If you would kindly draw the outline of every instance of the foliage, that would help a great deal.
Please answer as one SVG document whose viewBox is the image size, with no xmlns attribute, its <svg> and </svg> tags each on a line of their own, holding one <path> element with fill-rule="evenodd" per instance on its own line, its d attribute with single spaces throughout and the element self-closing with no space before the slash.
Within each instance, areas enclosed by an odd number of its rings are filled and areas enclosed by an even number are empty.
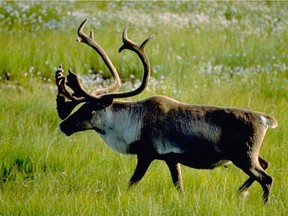
<svg viewBox="0 0 288 216">
<path fill-rule="evenodd" d="M 287 103 L 288 59 L 287 40 L 288 18 L 287 10 L 288 4 L 280 2 L 168 2 L 139 2 L 135 1 L 115 2 L 34 2 L 0 2 L 0 49 L 0 130 L 1 138 L 0 158 L 0 214 L 8 215 L 142 215 L 284 215 L 288 209 L 287 203 L 288 173 L 286 148 L 287 142 L 286 116 Z M 268 131 L 261 150 L 261 155 L 271 163 L 268 172 L 274 177 L 275 181 L 271 203 L 267 206 L 263 205 L 261 199 L 262 192 L 258 183 L 252 186 L 247 200 L 238 197 L 236 190 L 248 177 L 234 166 L 216 169 L 212 171 L 194 170 L 183 166 L 185 194 L 179 196 L 173 187 L 168 169 L 163 162 L 154 162 L 144 178 L 134 190 L 126 191 L 127 183 L 136 165 L 136 158 L 120 155 L 110 150 L 93 130 L 66 137 L 58 131 L 57 126 L 60 122 L 55 109 L 55 98 L 54 73 L 59 64 L 63 64 L 65 69 L 69 68 L 81 75 L 82 80 L 87 88 L 104 85 L 110 82 L 110 76 L 102 61 L 92 50 L 85 45 L 75 43 L 76 29 L 86 16 L 89 20 L 86 31 L 94 30 L 96 40 L 105 49 L 118 70 L 124 82 L 123 89 L 134 88 L 141 78 L 142 70 L 139 60 L 127 51 L 118 55 L 117 50 L 121 44 L 121 32 L 124 25 L 129 24 L 128 36 L 139 43 L 151 34 L 157 36 L 147 46 L 146 50 L 151 62 L 152 76 L 147 91 L 131 100 L 141 99 L 156 94 L 164 94 L 188 103 L 238 107 L 262 111 L 275 115 L 280 127 Z"/>
</svg>

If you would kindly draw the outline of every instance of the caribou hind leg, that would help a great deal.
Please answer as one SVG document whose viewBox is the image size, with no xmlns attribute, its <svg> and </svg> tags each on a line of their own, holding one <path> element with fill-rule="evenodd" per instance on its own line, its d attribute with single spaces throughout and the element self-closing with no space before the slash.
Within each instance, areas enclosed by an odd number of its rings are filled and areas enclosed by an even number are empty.
<svg viewBox="0 0 288 216">
<path fill-rule="evenodd" d="M 266 204 L 269 200 L 270 195 L 272 187 L 273 179 L 272 177 L 265 172 L 264 168 L 268 167 L 268 162 L 267 162 L 263 159 L 258 159 L 260 158 L 259 156 L 257 161 L 250 161 L 249 165 L 245 164 L 246 165 L 241 164 L 233 163 L 240 168 L 248 175 L 249 175 L 249 179 L 239 188 L 240 191 L 242 187 L 242 191 L 243 191 L 247 190 L 250 185 L 256 180 L 262 187 L 263 191 L 263 200 Z M 262 168 L 263 164 L 267 165 L 266 167 Z"/>
<path fill-rule="evenodd" d="M 264 203 L 267 203 L 269 200 L 271 192 L 273 180 L 274 179 L 263 170 L 265 169 L 259 168 L 258 167 L 255 169 L 258 175 L 256 179 L 259 182 L 263 189 L 263 197 Z"/>
<path fill-rule="evenodd" d="M 250 178 L 246 180 L 243 184 L 238 190 L 239 193 L 241 194 L 245 193 L 254 182 L 256 180 L 252 177 L 250 177 Z M 268 168 L 269 164 L 268 162 L 261 157 L 259 155 L 258 160 L 258 161 L 261 167 L 265 170 Z"/>
</svg>

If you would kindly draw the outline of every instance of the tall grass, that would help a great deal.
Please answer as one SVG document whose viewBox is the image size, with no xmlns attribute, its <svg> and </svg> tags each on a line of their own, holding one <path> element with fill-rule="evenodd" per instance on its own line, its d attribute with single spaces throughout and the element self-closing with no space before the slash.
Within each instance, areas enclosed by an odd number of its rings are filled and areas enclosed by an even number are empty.
<svg viewBox="0 0 288 216">
<path fill-rule="evenodd" d="M 287 4 L 267 2 L 172 2 L 72 2 L 68 3 L 42 2 L 0 2 L 0 30 L 1 34 L 0 47 L 0 132 L 1 136 L 0 147 L 0 215 L 208 215 L 285 215 L 288 209 L 287 182 L 288 174 L 286 146 L 287 142 L 287 68 Z M 66 137 L 58 131 L 57 127 L 60 121 L 55 110 L 55 98 L 54 73 L 59 64 L 63 64 L 66 70 L 70 67 L 80 75 L 87 89 L 109 82 L 110 75 L 99 57 L 85 45 L 76 43 L 76 28 L 86 16 L 90 19 L 86 30 L 94 29 L 95 37 L 111 58 L 125 84 L 121 90 L 135 87 L 141 78 L 142 68 L 138 59 L 128 52 L 118 54 L 117 50 L 121 44 L 121 32 L 124 25 L 129 24 L 128 36 L 139 43 L 151 34 L 155 34 L 155 39 L 148 44 L 146 49 L 152 65 L 152 76 L 147 91 L 130 100 L 140 99 L 156 94 L 164 94 L 188 103 L 238 107 L 262 111 L 275 115 L 280 127 L 268 131 L 261 150 L 261 155 L 271 163 L 268 171 L 275 179 L 271 203 L 265 207 L 261 202 L 262 190 L 258 184 L 253 185 L 246 201 L 238 197 L 236 190 L 248 178 L 242 171 L 233 166 L 207 171 L 183 167 L 183 179 L 186 192 L 180 196 L 173 187 L 168 169 L 163 162 L 154 162 L 141 182 L 132 191 L 126 191 L 127 183 L 133 172 L 136 165 L 136 158 L 124 156 L 114 152 L 103 143 L 95 132 L 89 131 Z"/>
</svg>

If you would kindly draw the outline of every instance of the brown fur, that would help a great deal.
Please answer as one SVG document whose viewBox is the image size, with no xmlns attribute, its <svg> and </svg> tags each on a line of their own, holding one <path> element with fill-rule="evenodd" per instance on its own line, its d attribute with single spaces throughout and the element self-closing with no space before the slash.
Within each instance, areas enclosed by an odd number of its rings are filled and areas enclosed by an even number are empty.
<svg viewBox="0 0 288 216">
<path fill-rule="evenodd" d="M 111 106 L 96 112 L 91 104 L 85 105 L 61 123 L 60 127 L 63 132 L 69 135 L 78 131 L 91 129 L 95 129 L 112 148 L 125 154 L 136 154 L 138 157 L 138 164 L 134 174 L 130 181 L 130 185 L 134 185 L 143 177 L 151 162 L 155 159 L 164 160 L 168 166 L 174 183 L 178 189 L 183 190 L 183 185 L 180 170 L 179 163 L 195 168 L 202 169 L 212 169 L 218 166 L 224 162 L 230 161 L 245 172 L 250 178 L 238 189 L 243 192 L 247 190 L 254 180 L 258 181 L 263 188 L 264 194 L 264 201 L 267 202 L 270 194 L 273 179 L 265 171 L 269 163 L 259 156 L 259 150 L 268 126 L 273 127 L 277 126 L 276 120 L 272 117 L 266 114 L 243 109 L 226 108 L 210 106 L 185 104 L 164 96 L 155 96 L 144 100 L 135 102 L 114 101 Z M 137 136 L 130 138 L 119 132 L 131 134 L 132 130 Z M 131 124 L 126 129 L 125 124 Z M 118 146 L 121 142 L 123 146 Z M 131 123 L 130 118 L 134 119 Z M 82 123 L 78 123 L 81 119 Z"/>
</svg>

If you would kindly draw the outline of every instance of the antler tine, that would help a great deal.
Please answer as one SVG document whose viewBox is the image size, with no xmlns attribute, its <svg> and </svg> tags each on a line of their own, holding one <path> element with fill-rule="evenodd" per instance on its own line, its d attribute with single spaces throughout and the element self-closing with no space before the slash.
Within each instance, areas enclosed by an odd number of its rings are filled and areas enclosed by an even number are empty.
<svg viewBox="0 0 288 216">
<path fill-rule="evenodd" d="M 156 36 L 152 35 L 150 36 L 146 39 L 144 40 L 140 46 L 140 49 L 143 50 L 144 50 L 145 47 L 147 43 L 151 40 L 155 38 L 155 37 Z"/>
<path fill-rule="evenodd" d="M 119 52 L 120 52 L 125 49 L 128 49 L 133 51 L 136 50 L 140 50 L 144 51 L 144 49 L 147 43 L 155 37 L 156 36 L 152 35 L 143 41 L 143 43 L 139 46 L 133 41 L 128 38 L 128 25 L 126 25 L 123 30 L 122 37 L 123 45 L 119 48 Z"/>
<path fill-rule="evenodd" d="M 83 102 L 92 97 L 92 96 L 88 94 L 84 88 L 83 88 L 81 83 L 78 77 L 75 73 L 73 73 L 71 69 L 68 69 L 69 74 L 67 76 L 67 86 L 69 86 L 73 91 L 73 92 L 72 96 L 74 100 L 77 100 Z"/>
<path fill-rule="evenodd" d="M 77 77 L 78 76 L 73 76 L 71 71 L 69 71 L 69 76 L 68 74 L 67 78 L 63 75 L 64 71 L 62 67 L 62 65 L 60 65 L 57 70 L 55 74 L 56 84 L 58 88 L 58 92 L 56 101 L 57 103 L 57 109 L 59 117 L 63 120 L 64 119 L 69 116 L 69 115 L 72 111 L 79 103 L 83 102 L 88 98 L 85 98 L 86 94 L 80 91 L 84 91 Z M 73 89 L 73 94 L 68 88 L 69 87 L 72 91 Z"/>
<path fill-rule="evenodd" d="M 94 33 L 92 29 L 90 31 L 90 37 L 94 42 Z"/>
<path fill-rule="evenodd" d="M 65 96 L 68 100 L 79 101 L 79 103 L 83 102 L 90 97 L 91 97 L 84 89 L 81 84 L 76 74 L 74 74 L 71 70 L 70 68 L 68 71 L 69 73 L 66 78 L 63 73 L 64 73 L 64 71 L 62 67 L 62 65 L 60 65 L 57 70 L 55 74 L 56 84 L 58 88 L 58 94 Z M 69 87 L 73 92 L 66 88 Z"/>
<path fill-rule="evenodd" d="M 122 35 L 122 39 L 123 45 L 119 48 L 119 52 L 120 52 L 125 49 L 132 49 L 132 47 L 137 47 L 137 44 L 133 41 L 128 38 L 128 32 L 127 34 L 128 29 L 128 25 L 126 25 L 123 30 Z"/>
<path fill-rule="evenodd" d="M 89 36 L 84 33 L 83 30 L 88 20 L 89 19 L 85 19 L 80 25 L 77 32 L 79 37 L 75 40 L 78 42 L 82 42 L 88 45 L 96 51 L 100 56 L 108 68 L 112 75 L 114 79 L 114 83 L 111 85 L 105 88 L 99 89 L 95 89 L 92 93 L 92 95 L 98 95 L 102 93 L 105 93 L 114 91 L 120 87 L 121 85 L 121 81 L 117 71 L 108 56 L 103 49 L 99 44 L 95 42 L 94 37 L 94 33 L 91 29 L 90 31 L 90 35 Z"/>
<path fill-rule="evenodd" d="M 58 88 L 58 95 L 62 95 L 68 99 L 71 100 L 73 100 L 73 97 L 71 93 L 66 87 L 66 78 L 63 73 L 64 73 L 64 71 L 62 67 L 62 65 L 60 65 L 55 73 L 56 84 Z"/>
<path fill-rule="evenodd" d="M 123 31 L 122 36 L 123 45 L 119 48 L 119 52 L 124 51 L 122 50 L 126 49 L 130 50 L 136 53 L 140 59 L 143 65 L 144 69 L 144 73 L 141 85 L 136 89 L 132 91 L 128 92 L 120 93 L 113 93 L 101 96 L 104 97 L 117 98 L 121 98 L 130 97 L 138 94 L 142 92 L 146 87 L 148 83 L 150 75 L 150 63 L 148 58 L 144 49 L 146 44 L 155 37 L 153 35 L 149 37 L 139 46 L 133 41 L 128 38 L 127 34 L 128 26 L 126 25 Z"/>
</svg>

